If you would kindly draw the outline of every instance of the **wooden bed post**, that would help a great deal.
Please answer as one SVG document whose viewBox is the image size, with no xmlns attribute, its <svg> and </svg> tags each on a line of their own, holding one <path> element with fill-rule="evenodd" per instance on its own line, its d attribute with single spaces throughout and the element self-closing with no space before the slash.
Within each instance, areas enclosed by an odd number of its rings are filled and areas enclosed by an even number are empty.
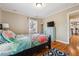
<svg viewBox="0 0 79 59">
<path fill-rule="evenodd" d="M 51 35 L 49 35 L 48 40 L 48 48 L 51 49 Z"/>
</svg>

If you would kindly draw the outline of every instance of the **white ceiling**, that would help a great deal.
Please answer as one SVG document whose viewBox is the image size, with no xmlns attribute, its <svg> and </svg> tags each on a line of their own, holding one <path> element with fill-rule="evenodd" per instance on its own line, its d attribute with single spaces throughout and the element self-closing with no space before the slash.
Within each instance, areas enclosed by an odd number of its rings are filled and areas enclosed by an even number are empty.
<svg viewBox="0 0 79 59">
<path fill-rule="evenodd" d="M 25 16 L 37 17 L 35 16 L 40 17 L 46 17 L 52 13 L 54 13 L 61 10 L 68 8 L 72 6 L 78 5 L 79 4 L 71 3 L 45 3 L 45 7 L 39 8 L 34 7 L 36 6 L 32 6 L 35 4 L 31 3 L 0 3 L 0 8 L 4 10 L 16 12 L 22 14 L 27 15 Z"/>
</svg>

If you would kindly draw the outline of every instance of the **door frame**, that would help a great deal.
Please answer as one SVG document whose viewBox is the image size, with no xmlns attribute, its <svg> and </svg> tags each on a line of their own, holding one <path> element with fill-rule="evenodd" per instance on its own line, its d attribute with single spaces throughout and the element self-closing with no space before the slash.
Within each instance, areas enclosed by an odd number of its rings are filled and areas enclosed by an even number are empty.
<svg viewBox="0 0 79 59">
<path fill-rule="evenodd" d="M 70 23 L 69 19 L 70 21 L 69 17 L 71 13 L 72 14 L 78 12 L 79 12 L 79 10 L 74 10 L 76 11 L 72 11 L 67 14 L 67 25 L 68 23 L 67 28 L 67 36 L 68 42 L 69 44 L 70 34 Z"/>
</svg>

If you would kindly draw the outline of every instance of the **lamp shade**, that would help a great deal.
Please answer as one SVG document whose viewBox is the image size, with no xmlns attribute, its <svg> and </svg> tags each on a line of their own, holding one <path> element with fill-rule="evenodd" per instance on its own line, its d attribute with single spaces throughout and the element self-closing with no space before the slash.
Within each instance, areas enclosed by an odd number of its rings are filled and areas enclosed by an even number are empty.
<svg viewBox="0 0 79 59">
<path fill-rule="evenodd" d="M 3 23 L 3 29 L 9 28 L 9 24 L 5 23 Z"/>
</svg>

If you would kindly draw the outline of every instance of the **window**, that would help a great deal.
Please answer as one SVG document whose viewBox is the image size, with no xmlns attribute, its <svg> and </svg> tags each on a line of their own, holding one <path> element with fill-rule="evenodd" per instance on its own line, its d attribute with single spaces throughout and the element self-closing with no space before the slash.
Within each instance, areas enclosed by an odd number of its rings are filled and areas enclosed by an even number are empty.
<svg viewBox="0 0 79 59">
<path fill-rule="evenodd" d="M 29 19 L 29 33 L 37 33 L 37 21 L 33 19 Z"/>
</svg>

